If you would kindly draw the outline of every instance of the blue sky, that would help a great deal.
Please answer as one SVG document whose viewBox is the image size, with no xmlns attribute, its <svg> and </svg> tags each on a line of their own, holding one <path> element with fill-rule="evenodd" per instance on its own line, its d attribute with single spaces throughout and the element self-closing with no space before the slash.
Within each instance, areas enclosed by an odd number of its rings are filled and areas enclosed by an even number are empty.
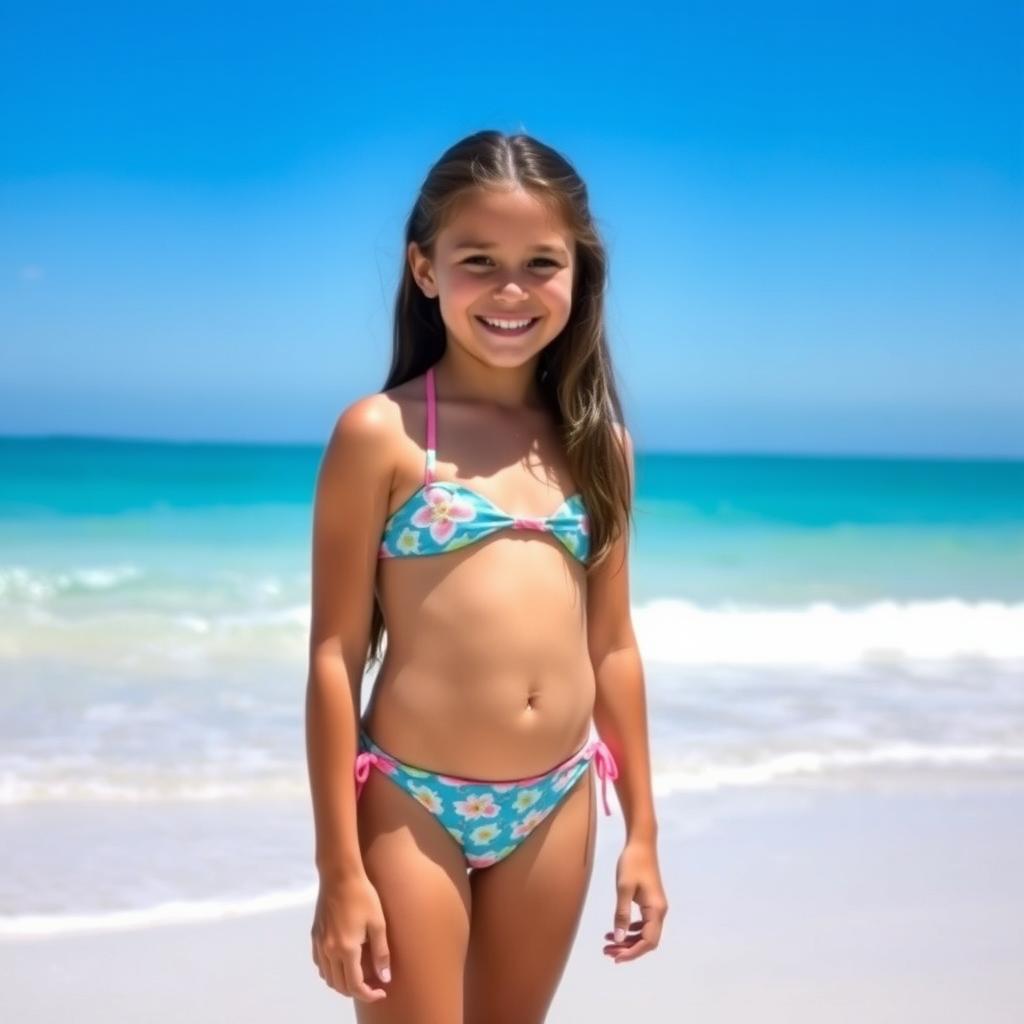
<svg viewBox="0 0 1024 1024">
<path fill-rule="evenodd" d="M 1019 4 L 871 4 L 502 5 L 268 6 L 17 5 L 0 31 L 0 357 L 0 433 L 324 441 L 341 407 L 381 386 L 390 356 L 391 306 L 401 260 L 402 225 L 428 165 L 453 141 L 478 129 L 525 130 L 566 153 L 586 179 L 612 264 L 607 322 L 628 423 L 641 449 L 1024 456 L 1024 72 L 1024 8 Z"/>
</svg>

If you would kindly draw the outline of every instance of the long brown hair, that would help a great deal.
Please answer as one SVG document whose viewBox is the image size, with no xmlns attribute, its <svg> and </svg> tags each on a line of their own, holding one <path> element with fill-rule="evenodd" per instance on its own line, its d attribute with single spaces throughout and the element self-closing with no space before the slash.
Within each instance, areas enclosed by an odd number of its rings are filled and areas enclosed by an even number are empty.
<svg viewBox="0 0 1024 1024">
<path fill-rule="evenodd" d="M 562 332 L 541 351 L 537 366 L 537 388 L 559 426 L 567 460 L 587 507 L 590 547 L 586 563 L 588 571 L 607 558 L 615 540 L 632 525 L 632 491 L 626 447 L 614 424 L 625 424 L 605 333 L 603 300 L 607 282 L 607 256 L 589 208 L 587 187 L 566 157 L 528 135 L 485 130 L 467 136 L 449 148 L 429 170 L 406 223 L 402 272 L 396 300 L 391 367 L 382 390 L 388 390 L 420 375 L 437 362 L 445 351 L 447 337 L 437 298 L 428 298 L 413 278 L 407 255 L 410 243 L 416 242 L 424 255 L 433 260 L 436 238 L 460 202 L 482 189 L 522 189 L 551 206 L 576 238 L 576 256 L 570 317 Z M 370 660 L 379 662 L 385 626 L 381 607 L 375 593 L 370 634 Z"/>
</svg>

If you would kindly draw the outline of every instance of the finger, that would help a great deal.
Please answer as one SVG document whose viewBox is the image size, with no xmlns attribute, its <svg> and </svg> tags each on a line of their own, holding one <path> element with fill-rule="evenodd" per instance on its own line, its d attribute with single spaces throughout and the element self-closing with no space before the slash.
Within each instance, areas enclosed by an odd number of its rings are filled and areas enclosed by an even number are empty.
<svg viewBox="0 0 1024 1024">
<path fill-rule="evenodd" d="M 641 916 L 645 921 L 650 920 L 662 920 L 666 917 L 668 909 L 667 904 L 661 903 L 660 904 L 644 905 L 640 905 Z"/>
<path fill-rule="evenodd" d="M 327 960 L 327 965 L 333 980 L 329 984 L 341 994 L 352 997 L 352 986 L 346 974 L 344 960 L 339 954 L 332 960 Z"/>
<path fill-rule="evenodd" d="M 647 953 L 652 951 L 655 947 L 649 940 L 642 938 L 627 950 L 617 953 L 613 958 L 613 963 L 622 963 L 634 960 Z"/>
<path fill-rule="evenodd" d="M 630 948 L 643 937 L 640 930 L 645 922 L 639 921 L 629 923 L 629 933 L 620 941 L 614 941 L 614 936 L 612 932 L 603 933 L 606 943 L 602 948 L 602 952 L 607 955 L 614 956 Z"/>
<path fill-rule="evenodd" d="M 628 928 L 629 932 L 638 932 L 643 926 L 644 922 L 642 921 L 634 921 L 629 923 Z M 604 932 L 604 937 L 609 940 L 614 940 L 614 935 L 612 931 Z"/>
<path fill-rule="evenodd" d="M 360 961 L 362 946 L 360 949 L 344 954 L 341 959 L 344 975 L 349 987 L 352 996 L 367 1002 L 373 1002 L 386 997 L 386 992 L 381 988 L 373 989 L 365 982 Z"/>
<path fill-rule="evenodd" d="M 630 934 L 626 939 L 621 942 L 615 942 L 610 940 L 602 947 L 602 951 L 607 955 L 617 955 L 629 949 L 642 939 L 641 934 Z"/>
<path fill-rule="evenodd" d="M 390 958 L 386 935 L 386 928 L 383 922 L 371 923 L 368 927 L 370 957 L 376 974 L 382 982 L 389 983 L 391 979 L 390 968 Z"/>
<path fill-rule="evenodd" d="M 631 886 L 619 886 L 617 890 L 617 899 L 613 922 L 613 928 L 615 940 L 620 941 L 624 938 L 630 919 L 630 908 L 634 892 Z"/>
<path fill-rule="evenodd" d="M 645 921 L 639 939 L 626 950 L 615 957 L 615 962 L 619 963 L 635 959 L 656 948 L 659 942 L 661 932 L 660 919 L 651 918 Z"/>
<path fill-rule="evenodd" d="M 602 950 L 603 954 L 608 957 L 614 959 L 618 957 L 631 947 L 628 945 L 615 944 L 606 946 Z"/>
<path fill-rule="evenodd" d="M 325 955 L 320 959 L 321 975 L 328 986 L 343 994 L 348 995 L 348 992 L 345 986 L 344 976 L 339 967 L 330 957 Z"/>
</svg>

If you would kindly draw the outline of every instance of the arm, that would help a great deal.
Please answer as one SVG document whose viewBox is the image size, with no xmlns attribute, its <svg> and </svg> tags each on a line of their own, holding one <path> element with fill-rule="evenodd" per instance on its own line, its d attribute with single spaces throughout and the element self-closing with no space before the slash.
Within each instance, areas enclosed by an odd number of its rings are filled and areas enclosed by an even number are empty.
<svg viewBox="0 0 1024 1024">
<path fill-rule="evenodd" d="M 589 654 L 596 678 L 594 721 L 600 737 L 609 747 L 619 766 L 619 774 L 615 784 L 626 823 L 627 838 L 654 842 L 658 836 L 651 787 L 651 774 L 647 730 L 647 712 L 642 664 L 631 620 L 628 557 L 629 537 L 624 531 L 614 544 L 608 558 L 588 578 L 587 621 Z M 631 473 L 631 492 L 633 488 L 633 452 L 631 438 L 622 427 Z"/>
<path fill-rule="evenodd" d="M 314 503 L 312 553 L 312 599 L 306 708 L 307 755 L 316 837 L 315 861 L 321 876 L 362 870 L 357 838 L 353 773 L 356 754 L 362 683 L 368 647 L 379 539 L 387 511 L 391 479 L 386 413 L 377 394 L 354 402 L 339 418 L 321 461 Z"/>
<path fill-rule="evenodd" d="M 385 923 L 380 900 L 365 871 L 358 839 L 354 767 L 357 751 L 362 679 L 368 652 L 378 548 L 390 494 L 393 458 L 389 437 L 386 400 L 376 394 L 353 403 L 339 418 L 322 460 L 316 487 L 312 536 L 312 606 L 306 703 L 306 745 L 315 830 L 315 860 L 321 883 L 311 933 L 314 961 L 327 984 L 344 994 L 369 1002 L 387 998 L 384 989 L 370 987 L 362 969 L 362 946 L 368 939 L 376 976 L 387 983 L 389 958 Z"/>
<path fill-rule="evenodd" d="M 614 756 L 620 770 L 615 785 L 626 823 L 626 845 L 618 864 L 615 944 L 604 952 L 617 955 L 616 962 L 632 959 L 656 947 L 660 938 L 661 922 L 668 908 L 658 872 L 656 847 L 658 831 L 652 792 L 645 689 L 642 663 L 631 621 L 628 570 L 629 535 L 623 530 L 606 559 L 588 578 L 587 620 L 588 648 L 596 679 L 594 722 L 599 734 Z M 625 938 L 630 905 L 635 900 L 641 908 L 643 932 Z M 631 496 L 636 485 L 632 439 L 624 426 L 620 429 L 629 467 Z"/>
</svg>

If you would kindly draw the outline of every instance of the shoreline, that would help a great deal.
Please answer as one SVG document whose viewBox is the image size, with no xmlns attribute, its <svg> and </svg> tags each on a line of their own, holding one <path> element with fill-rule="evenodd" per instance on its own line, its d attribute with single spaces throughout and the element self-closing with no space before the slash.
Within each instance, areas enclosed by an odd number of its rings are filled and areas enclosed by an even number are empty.
<svg viewBox="0 0 1024 1024">
<path fill-rule="evenodd" d="M 621 816 L 602 820 L 592 881 L 574 948 L 548 1021 L 693 1021 L 702 1024 L 737 1024 L 755 1019 L 761 1024 L 843 1024 L 847 1021 L 1011 1024 L 1024 1004 L 1024 932 L 1015 909 L 1023 905 L 1024 793 L 1018 787 L 848 791 L 776 787 L 659 798 L 661 867 L 670 907 L 660 948 L 632 963 L 614 965 L 599 952 L 613 912 L 615 859 L 622 845 Z M 16 1020 L 97 1022 L 130 1020 L 214 1022 L 242 1013 L 254 1024 L 301 1016 L 310 1022 L 355 1020 L 351 1001 L 323 985 L 309 954 L 310 905 L 198 923 L 172 923 L 139 929 L 0 940 L 8 1017 Z"/>
</svg>

